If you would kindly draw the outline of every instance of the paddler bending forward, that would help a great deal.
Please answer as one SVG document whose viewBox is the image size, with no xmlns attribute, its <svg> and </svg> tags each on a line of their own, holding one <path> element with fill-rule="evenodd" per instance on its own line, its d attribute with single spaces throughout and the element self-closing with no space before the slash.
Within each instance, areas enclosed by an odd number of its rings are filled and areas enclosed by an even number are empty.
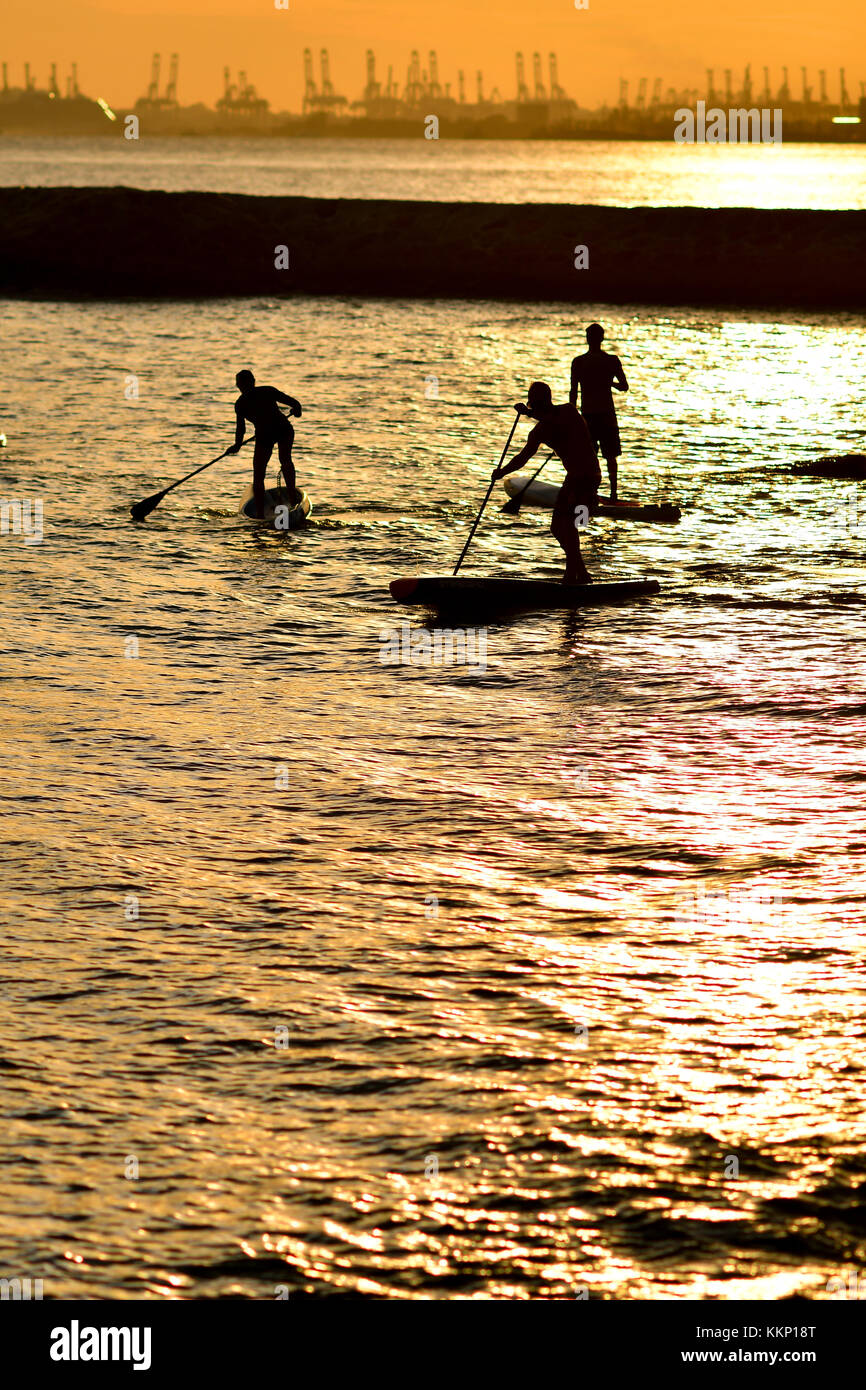
<svg viewBox="0 0 866 1390">
<path fill-rule="evenodd" d="M 586 423 L 575 407 L 568 403 L 554 405 L 549 384 L 535 381 L 529 388 L 526 406 L 519 406 L 518 410 L 538 420 L 523 449 L 510 461 L 494 470 L 494 479 L 522 469 L 543 445 L 555 452 L 566 470 L 566 479 L 554 507 L 551 531 L 565 552 L 566 568 L 562 583 L 592 583 L 581 555 L 578 525 L 584 515 L 577 510 L 584 507 L 589 515 L 596 509 L 601 476 L 599 464 Z"/>
<path fill-rule="evenodd" d="M 226 452 L 233 455 L 239 451 L 245 437 L 245 422 L 250 421 L 255 427 L 255 445 L 253 457 L 253 488 L 257 517 L 263 517 L 265 509 L 265 478 L 267 466 L 276 445 L 290 501 L 294 500 L 296 491 L 295 470 L 292 460 L 293 426 L 278 408 L 278 402 L 288 405 L 292 416 L 301 417 L 302 405 L 295 399 L 270 386 L 256 386 L 253 372 L 242 369 L 236 376 L 236 385 L 241 393 L 235 405 L 236 419 L 235 445 Z"/>
</svg>

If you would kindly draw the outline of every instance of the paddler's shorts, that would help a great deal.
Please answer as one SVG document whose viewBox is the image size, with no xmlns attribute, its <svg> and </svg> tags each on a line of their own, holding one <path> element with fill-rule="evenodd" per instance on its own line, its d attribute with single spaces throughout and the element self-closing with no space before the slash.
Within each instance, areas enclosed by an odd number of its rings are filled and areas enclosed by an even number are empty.
<svg viewBox="0 0 866 1390">
<path fill-rule="evenodd" d="M 288 419 L 281 417 L 282 424 L 278 421 L 269 421 L 263 424 L 256 425 L 256 444 L 254 452 L 256 457 L 260 458 L 265 454 L 269 457 L 275 445 L 288 443 L 290 447 L 294 440 L 294 428 Z"/>
<path fill-rule="evenodd" d="M 598 506 L 598 492 L 600 480 L 582 477 L 567 476 L 558 496 L 551 521 L 551 530 L 555 535 L 557 527 L 564 523 L 579 530 L 585 527 Z"/>
<path fill-rule="evenodd" d="M 605 459 L 618 457 L 622 452 L 618 423 L 615 410 L 595 412 L 583 412 L 583 417 L 586 423 L 594 445 Z"/>
<path fill-rule="evenodd" d="M 294 428 L 290 420 L 280 414 L 278 418 L 269 422 L 265 425 L 257 427 L 257 433 L 267 442 L 273 444 L 286 439 L 291 443 L 294 439 Z"/>
</svg>

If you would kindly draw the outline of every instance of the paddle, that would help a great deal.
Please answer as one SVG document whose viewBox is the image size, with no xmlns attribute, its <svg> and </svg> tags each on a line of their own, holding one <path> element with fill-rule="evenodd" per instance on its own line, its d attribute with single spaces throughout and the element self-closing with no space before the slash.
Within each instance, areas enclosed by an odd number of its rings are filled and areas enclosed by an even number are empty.
<svg viewBox="0 0 866 1390">
<path fill-rule="evenodd" d="M 456 576 L 464 559 L 491 494 L 497 480 L 494 471 L 490 483 L 483 501 L 453 572 Z M 504 462 L 521 414 L 526 413 L 525 407 L 519 404 L 514 406 L 515 414 L 515 419 L 505 445 L 497 469 Z"/>
<path fill-rule="evenodd" d="M 231 452 L 227 449 L 223 454 L 196 469 L 159 492 L 133 505 L 130 509 L 133 520 L 142 521 L 153 511 L 170 491 L 227 456 Z M 251 436 L 248 440 L 243 440 L 244 444 L 254 441 L 255 436 Z"/>
<path fill-rule="evenodd" d="M 551 452 L 528 481 L 517 495 L 509 500 L 500 510 L 502 513 L 515 516 L 519 514 L 522 500 L 530 485 L 537 478 L 548 461 L 554 457 L 554 453 Z"/>
</svg>

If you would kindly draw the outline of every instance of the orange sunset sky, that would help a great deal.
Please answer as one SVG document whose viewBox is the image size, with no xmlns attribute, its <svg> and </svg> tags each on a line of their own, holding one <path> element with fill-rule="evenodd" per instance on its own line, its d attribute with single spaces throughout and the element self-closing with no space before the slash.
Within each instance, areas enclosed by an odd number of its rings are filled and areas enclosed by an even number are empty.
<svg viewBox="0 0 866 1390">
<path fill-rule="evenodd" d="M 645 0 L 589 0 L 589 10 L 576 11 L 573 0 L 428 0 L 375 0 L 289 0 L 289 10 L 276 10 L 273 0 L 182 0 L 172 12 L 164 0 L 84 4 L 57 0 L 5 0 L 0 57 L 9 64 L 10 83 L 21 85 L 23 61 L 29 60 L 39 86 L 46 85 L 49 62 L 56 61 L 63 77 L 71 60 L 78 61 L 81 90 L 120 106 L 130 105 L 146 90 L 153 51 L 163 54 L 163 84 L 170 52 L 180 55 L 179 97 L 183 105 L 201 100 L 211 105 L 221 92 L 223 66 L 244 70 L 274 109 L 300 109 L 303 48 L 317 50 L 328 47 L 335 89 L 353 100 L 362 94 L 365 49 L 375 50 L 380 81 L 391 63 L 402 86 L 411 49 L 438 51 L 441 81 L 456 85 L 457 69 L 463 67 L 473 96 L 475 69 L 484 70 L 486 91 L 497 85 L 503 98 L 514 97 L 514 50 L 545 54 L 557 51 L 562 85 L 571 97 L 588 106 L 616 99 L 620 75 L 630 79 L 663 77 L 664 87 L 702 85 L 705 67 L 733 68 L 738 76 L 748 61 L 759 88 L 764 64 L 770 64 L 773 89 L 781 82 L 781 64 L 788 64 L 793 95 L 800 95 L 800 65 L 808 64 L 810 82 L 818 93 L 817 68 L 827 68 L 830 98 L 838 99 L 840 66 L 846 66 L 848 92 L 855 98 L 866 75 L 866 3 L 862 0 L 790 0 L 762 6 L 751 0 L 722 0 L 716 4 L 653 5 Z"/>
</svg>

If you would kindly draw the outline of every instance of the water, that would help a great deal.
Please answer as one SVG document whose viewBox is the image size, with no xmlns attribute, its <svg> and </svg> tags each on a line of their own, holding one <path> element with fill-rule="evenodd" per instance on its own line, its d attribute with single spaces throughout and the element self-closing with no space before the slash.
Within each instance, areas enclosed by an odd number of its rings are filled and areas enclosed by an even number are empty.
<svg viewBox="0 0 866 1390">
<path fill-rule="evenodd" d="M 524 202 L 723 207 L 866 208 L 866 144 L 675 145 L 671 142 L 270 139 L 169 138 L 143 136 L 140 141 L 4 136 L 0 142 L 0 185 L 130 186 L 170 190 L 214 190 L 267 195 L 520 203 Z"/>
<path fill-rule="evenodd" d="M 389 600 L 387 581 L 400 573 L 448 571 L 457 556 L 529 375 L 548 375 L 561 395 L 579 331 L 573 311 L 487 304 L 293 300 L 197 304 L 0 305 L 7 447 L 0 455 L 2 494 L 44 500 L 43 543 L 5 536 L 2 625 L 6 741 L 0 1033 L 6 1116 L 0 1271 L 45 1279 L 46 1298 L 273 1296 L 280 1287 L 416 1297 L 594 1295 L 649 1298 L 826 1297 L 827 1279 L 863 1265 L 863 900 L 866 896 L 863 497 L 854 486 L 787 477 L 791 461 L 862 447 L 866 329 L 859 319 L 591 308 L 607 325 L 634 388 L 621 403 L 624 496 L 679 498 L 686 510 L 679 528 L 594 524 L 585 553 L 597 577 L 658 576 L 662 595 L 627 607 L 519 616 L 487 625 L 487 667 L 383 665 L 382 641 L 395 624 L 425 620 Z M 230 440 L 234 369 L 245 363 L 303 400 L 296 465 L 316 504 L 316 525 L 288 538 L 241 524 L 234 514 L 250 460 L 227 460 L 172 494 L 141 528 L 129 522 L 128 504 L 220 452 Z M 537 573 L 559 562 L 541 513 L 510 521 L 492 507 L 471 550 L 466 572 Z"/>
</svg>

